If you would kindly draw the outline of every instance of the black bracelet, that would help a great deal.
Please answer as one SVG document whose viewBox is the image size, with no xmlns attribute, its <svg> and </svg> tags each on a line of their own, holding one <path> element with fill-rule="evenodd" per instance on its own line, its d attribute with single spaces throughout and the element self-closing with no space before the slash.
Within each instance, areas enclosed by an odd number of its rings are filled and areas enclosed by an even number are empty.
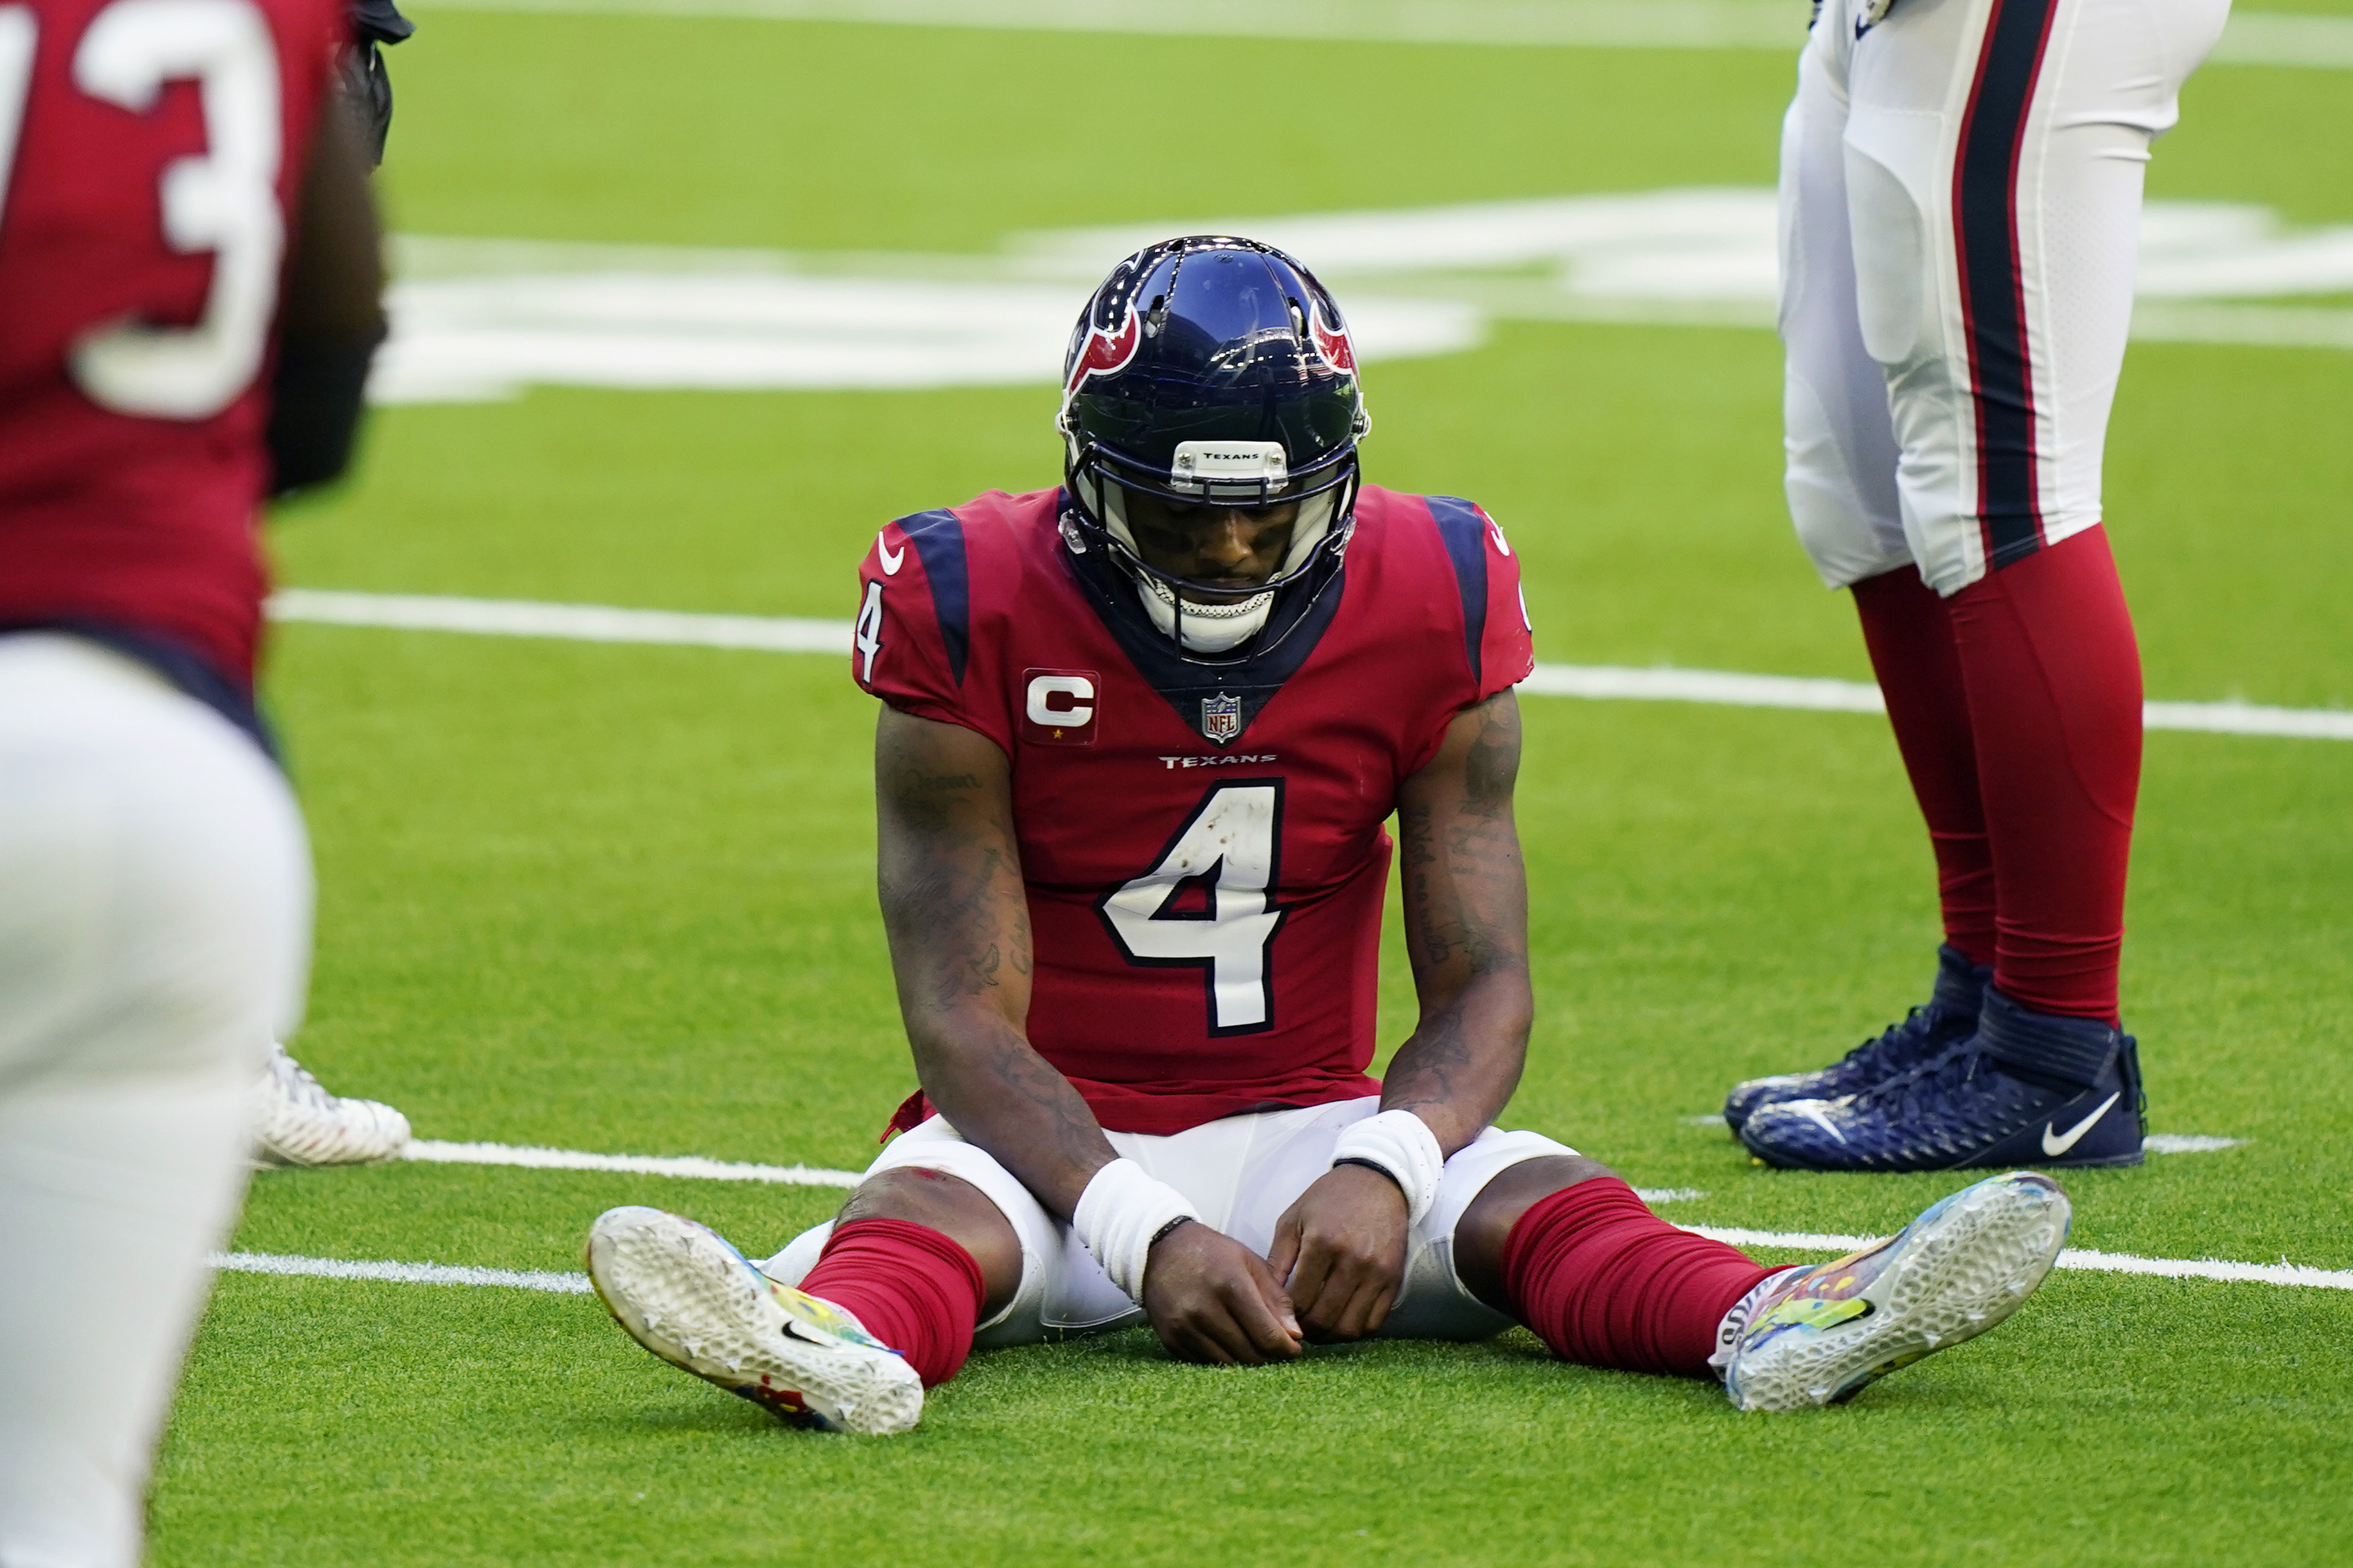
<svg viewBox="0 0 2353 1568">
<path fill-rule="evenodd" d="M 1398 1186 L 1401 1193 L 1405 1193 L 1405 1184 L 1387 1167 L 1369 1159 L 1359 1157 L 1345 1157 L 1333 1162 L 1334 1169 L 1343 1165 L 1356 1165 L 1373 1171 L 1386 1177 Z"/>
<path fill-rule="evenodd" d="M 1147 1251 L 1192 1218 L 1193 1216 L 1181 1215 L 1172 1219 L 1155 1232 L 1147 1245 Z"/>
</svg>

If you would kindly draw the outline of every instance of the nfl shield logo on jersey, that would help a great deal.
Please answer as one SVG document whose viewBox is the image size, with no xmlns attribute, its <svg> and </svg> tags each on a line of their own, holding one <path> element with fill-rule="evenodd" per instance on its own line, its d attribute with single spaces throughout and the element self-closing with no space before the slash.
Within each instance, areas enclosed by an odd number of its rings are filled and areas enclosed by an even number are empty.
<svg viewBox="0 0 2353 1568">
<path fill-rule="evenodd" d="M 1220 692 L 1202 700 L 1200 727 L 1203 734 L 1210 742 L 1222 744 L 1233 739 L 1241 730 L 1241 699 Z"/>
</svg>

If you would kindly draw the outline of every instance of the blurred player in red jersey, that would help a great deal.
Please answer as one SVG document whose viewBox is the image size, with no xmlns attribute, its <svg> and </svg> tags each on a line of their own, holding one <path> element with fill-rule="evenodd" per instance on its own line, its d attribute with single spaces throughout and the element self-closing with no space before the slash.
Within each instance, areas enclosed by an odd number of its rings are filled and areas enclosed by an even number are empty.
<svg viewBox="0 0 2353 1568">
<path fill-rule="evenodd" d="M 1066 485 L 905 518 L 884 530 L 865 563 L 852 671 L 883 703 L 876 742 L 881 905 L 921 1090 L 841 1215 L 756 1268 L 703 1226 L 647 1207 L 612 1210 L 591 1230 L 589 1271 L 617 1321 L 656 1355 L 788 1415 L 857 1432 L 904 1431 L 971 1350 L 1148 1321 L 1174 1355 L 1252 1364 L 1376 1333 L 1472 1340 L 1522 1321 L 1572 1360 L 1724 1381 L 1743 1407 L 1785 1409 L 1845 1396 L 1886 1369 L 1998 1321 L 2047 1270 L 2066 1228 L 2066 1199 L 2042 1177 L 2000 1176 L 1947 1199 L 1895 1241 L 1831 1268 L 1774 1270 L 1662 1221 L 1600 1164 L 1543 1135 L 1493 1127 L 1520 1077 L 1531 1020 L 1525 884 L 1511 803 L 1521 741 L 1513 688 L 1533 667 L 1516 562 L 1500 528 L 1471 502 L 1360 486 L 1356 446 L 1367 429 L 1352 342 L 1331 296 L 1291 258 L 1246 239 L 1196 237 L 1159 243 L 1124 261 L 1087 304 L 1065 365 Z M 1407 936 L 1422 1017 L 1381 1084 L 1369 1078 L 1390 815 L 1401 833 Z"/>
<path fill-rule="evenodd" d="M 0 1563 L 121 1568 L 137 1561 L 149 1457 L 218 1244 L 245 1184 L 251 1075 L 299 1010 L 307 952 L 311 882 L 301 824 L 254 707 L 252 684 L 264 585 L 254 526 L 265 493 L 332 478 L 345 463 L 370 354 L 383 331 L 375 227 L 356 130 L 327 98 L 346 24 L 338 0 L 0 0 L 0 1252 L 13 1282 L 0 1296 Z"/>
<path fill-rule="evenodd" d="M 2129 322 L 2144 174 L 2151 142 L 2177 121 L 2179 89 L 2221 32 L 2228 0 L 1831 0 L 1820 5 L 1784 130 L 1781 174 L 1788 500 L 1800 539 L 1828 585 L 1852 588 L 1874 670 L 1936 853 L 1945 937 L 1930 1002 L 1825 1070 L 1754 1079 L 1731 1090 L 1725 1117 L 1752 1152 L 1778 1166 L 1895 1171 L 2020 1164 L 2138 1165 L 2145 1123 L 2137 1043 L 2122 1033 L 2117 988 L 2126 877 L 2141 753 L 2141 677 L 2135 637 L 2103 524 L 2101 457 Z"/>
</svg>

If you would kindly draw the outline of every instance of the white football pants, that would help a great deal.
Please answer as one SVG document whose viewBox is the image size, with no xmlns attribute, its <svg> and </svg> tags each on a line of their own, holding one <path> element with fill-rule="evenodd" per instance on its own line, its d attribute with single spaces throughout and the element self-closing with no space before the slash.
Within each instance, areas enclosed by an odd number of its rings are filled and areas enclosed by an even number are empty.
<svg viewBox="0 0 2353 1568">
<path fill-rule="evenodd" d="M 1344 1128 L 1379 1111 L 1377 1096 L 1320 1106 L 1231 1116 L 1168 1136 L 1108 1132 L 1113 1148 L 1185 1195 L 1211 1226 L 1265 1257 L 1280 1217 L 1332 1163 L 1332 1152 Z M 932 1169 L 967 1180 L 1003 1212 L 1020 1241 L 1023 1277 L 1011 1302 L 976 1331 L 974 1345 L 984 1349 L 1034 1342 L 1058 1333 L 1104 1331 L 1144 1321 L 1145 1314 L 1110 1279 L 1069 1226 L 1055 1219 L 995 1157 L 962 1139 L 946 1121 L 935 1115 L 892 1142 L 866 1173 L 901 1168 Z M 1513 1320 L 1481 1302 L 1461 1281 L 1452 1264 L 1453 1232 L 1473 1199 L 1500 1172 L 1526 1160 L 1577 1152 L 1535 1132 L 1488 1130 L 1444 1163 L 1431 1211 L 1409 1238 L 1406 1279 L 1381 1335 L 1471 1341 L 1510 1328 Z M 814 1268 L 833 1226 L 828 1221 L 804 1233 L 759 1268 L 777 1282 L 796 1286 Z"/>
<path fill-rule="evenodd" d="M 2152 140 L 2177 121 L 2177 91 L 2221 33 L 2229 0 L 1896 0 L 1883 21 L 1861 27 L 1868 0 L 1824 0 L 1800 60 L 1797 96 L 1785 120 L 1780 166 L 1781 331 L 1786 345 L 1786 489 L 1797 531 L 1826 584 L 1836 588 L 1909 564 L 1947 597 L 1999 567 L 2101 521 L 2101 456 L 2131 314 L 2145 166 Z"/>
<path fill-rule="evenodd" d="M 296 1023 L 307 960 L 311 890 L 307 845 L 290 792 L 278 770 L 233 726 L 132 661 L 69 636 L 0 635 L 0 1568 L 131 1568 L 140 1556 L 145 1483 L 158 1431 L 210 1279 L 206 1258 L 230 1225 L 246 1182 L 251 1085 L 272 1032 Z"/>
</svg>

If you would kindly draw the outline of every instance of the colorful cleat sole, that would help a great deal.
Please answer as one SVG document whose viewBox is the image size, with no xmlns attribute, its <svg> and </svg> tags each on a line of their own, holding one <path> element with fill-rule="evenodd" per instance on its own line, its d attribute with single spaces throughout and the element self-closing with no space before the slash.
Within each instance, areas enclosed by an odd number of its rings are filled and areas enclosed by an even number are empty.
<svg viewBox="0 0 2353 1568">
<path fill-rule="evenodd" d="M 2068 1234 L 2072 1208 L 2063 1190 L 2047 1176 L 2014 1171 L 1977 1183 L 1933 1205 L 1891 1240 L 1798 1275 L 1759 1304 L 1738 1341 L 1725 1375 L 1727 1395 L 1743 1410 L 1784 1411 L 1841 1403 L 1881 1376 L 1990 1330 L 2015 1311 L 2052 1268 Z"/>
<path fill-rule="evenodd" d="M 588 1275 L 598 1298 L 623 1330 L 655 1356 L 797 1424 L 865 1435 L 889 1435 L 911 1430 L 920 1419 L 923 1393 L 919 1377 L 899 1353 L 871 1338 L 851 1315 L 826 1301 L 766 1279 L 723 1238 L 699 1224 L 657 1209 L 633 1206 L 607 1210 L 591 1227 L 586 1251 Z"/>
</svg>

